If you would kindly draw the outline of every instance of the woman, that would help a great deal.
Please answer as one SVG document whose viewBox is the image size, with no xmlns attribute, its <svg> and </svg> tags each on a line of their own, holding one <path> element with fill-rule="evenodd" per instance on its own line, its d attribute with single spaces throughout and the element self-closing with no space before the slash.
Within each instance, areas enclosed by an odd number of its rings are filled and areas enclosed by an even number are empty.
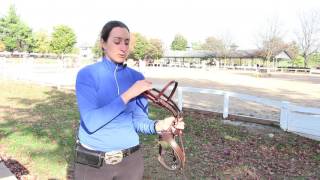
<svg viewBox="0 0 320 180">
<path fill-rule="evenodd" d="M 152 89 L 152 83 L 144 79 L 142 74 L 126 66 L 124 63 L 129 53 L 130 33 L 128 27 L 123 23 L 119 21 L 111 21 L 105 24 L 101 32 L 101 47 L 104 55 L 102 61 L 85 67 L 78 72 L 76 83 L 76 93 L 80 117 L 80 124 L 76 152 L 75 179 L 142 179 L 144 170 L 143 163 L 143 158 L 139 148 L 139 138 L 138 133 L 153 134 L 166 130 L 172 125 L 174 118 L 170 117 L 163 120 L 155 121 L 149 119 L 147 112 L 147 100 L 141 95 L 144 91 Z M 184 123 L 180 122 L 176 128 L 184 129 Z"/>
</svg>

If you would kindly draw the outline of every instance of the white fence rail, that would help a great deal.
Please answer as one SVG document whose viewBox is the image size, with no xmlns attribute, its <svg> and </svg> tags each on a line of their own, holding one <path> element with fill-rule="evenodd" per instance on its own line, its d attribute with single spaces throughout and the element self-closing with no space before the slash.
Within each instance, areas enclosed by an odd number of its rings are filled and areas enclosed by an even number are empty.
<svg viewBox="0 0 320 180">
<path fill-rule="evenodd" d="M 320 140 L 320 108 L 313 108 L 301 106 L 296 105 L 286 101 L 281 101 L 275 100 L 259 97 L 243 94 L 231 92 L 212 89 L 208 89 L 188 87 L 178 87 L 178 106 L 181 110 L 183 106 L 183 92 L 202 93 L 207 94 L 222 95 L 224 96 L 223 113 L 223 118 L 228 118 L 229 112 L 229 97 L 237 98 L 241 100 L 253 102 L 280 109 L 280 126 L 283 130 L 299 134 L 306 137 L 317 140 Z"/>
<path fill-rule="evenodd" d="M 286 131 L 288 131 L 296 133 L 313 139 L 320 140 L 320 109 L 316 108 L 305 107 L 292 104 L 288 102 L 285 102 L 282 107 L 280 122 L 280 127 Z"/>
</svg>

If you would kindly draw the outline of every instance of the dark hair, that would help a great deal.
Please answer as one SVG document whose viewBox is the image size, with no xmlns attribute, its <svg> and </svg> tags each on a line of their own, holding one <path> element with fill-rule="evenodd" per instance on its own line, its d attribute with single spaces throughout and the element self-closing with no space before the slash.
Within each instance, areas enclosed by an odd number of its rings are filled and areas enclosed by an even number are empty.
<svg viewBox="0 0 320 180">
<path fill-rule="evenodd" d="M 123 22 L 119 21 L 108 21 L 110 22 L 106 23 L 102 29 L 100 36 L 101 39 L 106 42 L 108 40 L 110 33 L 111 32 L 113 28 L 117 27 L 126 28 L 130 33 L 129 29 Z"/>
</svg>

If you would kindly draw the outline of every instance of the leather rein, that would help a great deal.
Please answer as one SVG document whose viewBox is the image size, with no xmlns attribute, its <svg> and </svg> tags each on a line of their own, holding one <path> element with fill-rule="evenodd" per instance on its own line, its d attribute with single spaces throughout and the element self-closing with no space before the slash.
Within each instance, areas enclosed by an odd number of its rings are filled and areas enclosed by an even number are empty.
<svg viewBox="0 0 320 180">
<path fill-rule="evenodd" d="M 171 127 L 167 130 L 159 132 L 159 153 L 158 160 L 161 164 L 165 168 L 172 171 L 176 170 L 183 169 L 185 165 L 185 152 L 182 139 L 182 130 L 175 127 L 179 120 L 182 116 L 182 113 L 176 104 L 172 99 L 172 97 L 175 92 L 178 85 L 177 81 L 171 81 L 160 91 L 154 88 L 145 92 L 144 91 L 144 95 L 153 103 L 171 112 L 175 119 Z M 163 142 L 169 145 L 172 151 L 172 160 L 173 164 L 167 165 L 165 157 L 166 151 Z M 169 96 L 165 95 L 166 90 L 173 84 L 173 88 Z M 179 144 L 177 143 L 176 138 L 180 138 L 178 140 Z"/>
</svg>

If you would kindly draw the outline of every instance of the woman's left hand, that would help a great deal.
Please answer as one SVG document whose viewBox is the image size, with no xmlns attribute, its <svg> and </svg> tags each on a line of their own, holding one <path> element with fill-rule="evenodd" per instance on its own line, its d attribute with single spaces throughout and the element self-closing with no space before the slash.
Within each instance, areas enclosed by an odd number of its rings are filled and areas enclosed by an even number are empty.
<svg viewBox="0 0 320 180">
<path fill-rule="evenodd" d="M 169 117 L 162 120 L 159 120 L 156 124 L 156 131 L 159 132 L 169 130 L 169 128 L 173 126 L 176 129 L 184 129 L 184 125 L 183 118 L 179 118 L 177 123 L 174 126 L 175 117 Z"/>
</svg>

